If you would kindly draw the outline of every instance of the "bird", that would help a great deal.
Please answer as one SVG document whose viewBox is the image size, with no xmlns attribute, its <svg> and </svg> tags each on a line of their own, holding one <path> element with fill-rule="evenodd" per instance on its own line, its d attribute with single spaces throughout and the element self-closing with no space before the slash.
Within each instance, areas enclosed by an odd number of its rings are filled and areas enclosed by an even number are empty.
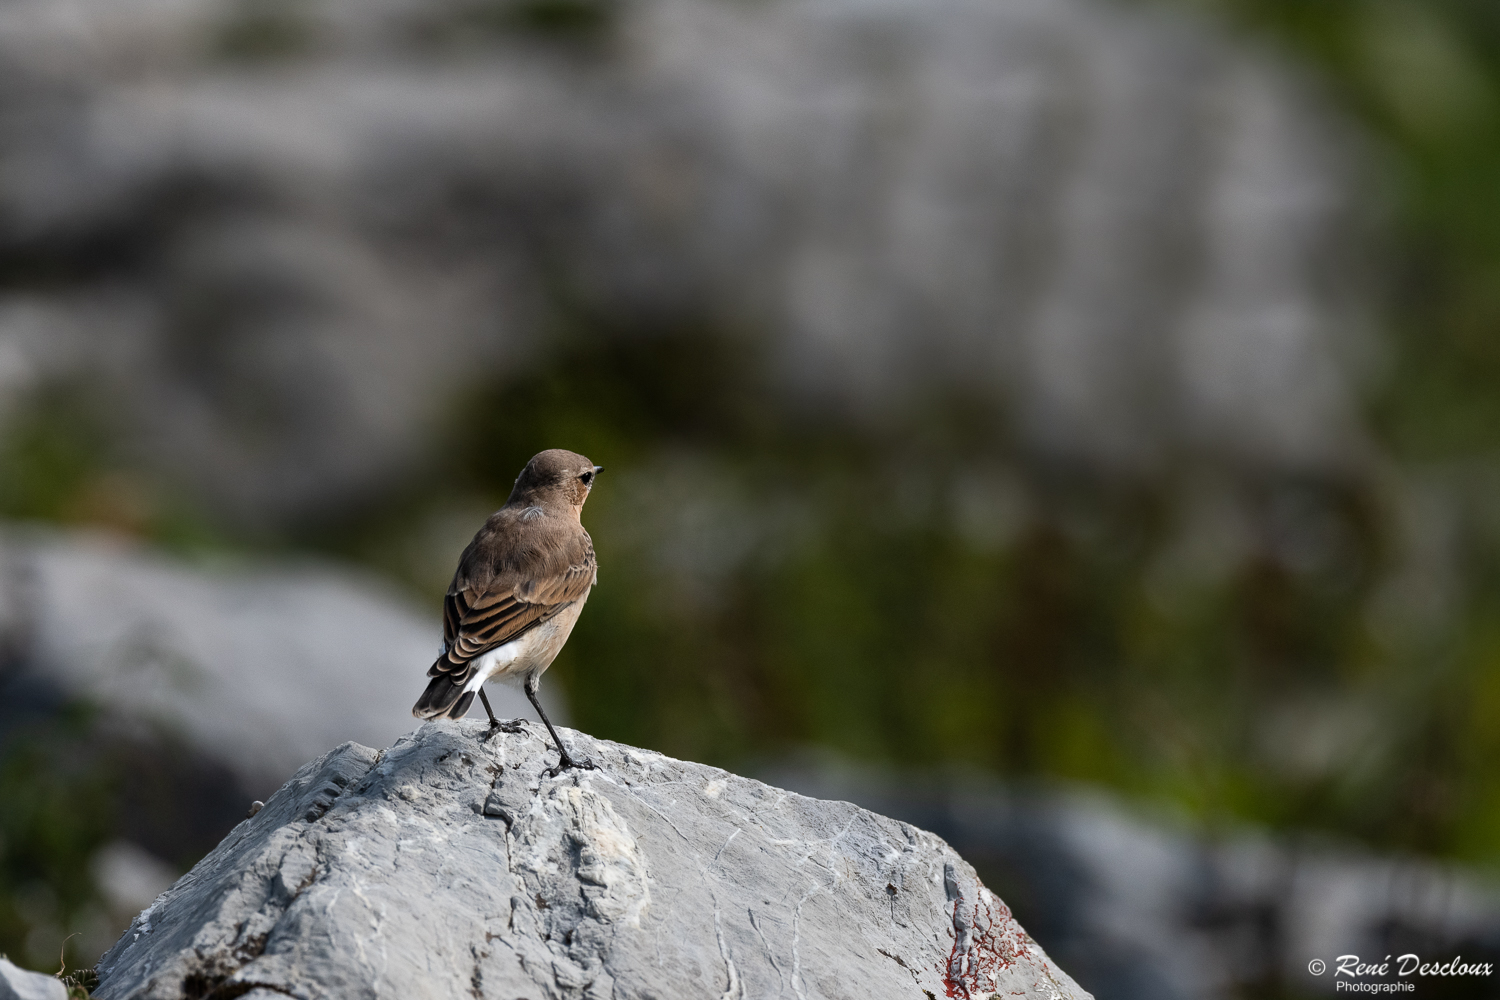
<svg viewBox="0 0 1500 1000">
<path fill-rule="evenodd" d="M 420 719 L 463 718 L 477 693 L 494 727 L 500 727 L 482 687 L 491 678 L 519 681 L 561 754 L 558 769 L 593 766 L 570 755 L 536 697 L 540 679 L 567 640 L 597 578 L 597 562 L 592 539 L 580 520 L 582 508 L 602 467 L 576 452 L 551 448 L 535 455 L 518 475 L 506 503 L 487 519 L 463 552 L 443 602 L 443 642 L 440 654 L 427 673 L 431 680 L 412 710 Z"/>
</svg>

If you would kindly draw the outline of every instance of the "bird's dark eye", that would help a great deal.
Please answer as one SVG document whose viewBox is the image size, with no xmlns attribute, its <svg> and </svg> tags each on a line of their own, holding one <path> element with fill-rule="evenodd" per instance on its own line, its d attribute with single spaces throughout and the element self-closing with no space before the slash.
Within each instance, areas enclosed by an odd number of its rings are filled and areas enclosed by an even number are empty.
<svg viewBox="0 0 1500 1000">
<path fill-rule="evenodd" d="M 580 478 L 586 486 L 590 485 L 594 477 L 594 473 L 591 470 L 582 474 Z"/>
</svg>

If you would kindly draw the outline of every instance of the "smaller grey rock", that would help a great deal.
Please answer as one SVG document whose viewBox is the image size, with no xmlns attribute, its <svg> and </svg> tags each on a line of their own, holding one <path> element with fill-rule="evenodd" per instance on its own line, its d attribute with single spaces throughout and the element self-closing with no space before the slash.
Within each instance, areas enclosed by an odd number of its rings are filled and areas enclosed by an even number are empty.
<svg viewBox="0 0 1500 1000">
<path fill-rule="evenodd" d="M 62 982 L 51 976 L 21 969 L 6 959 L 0 957 L 0 1000 L 67 1000 L 68 992 Z"/>
<path fill-rule="evenodd" d="M 0 587 L 0 630 L 11 605 L 22 608 L 30 671 L 65 694 L 110 705 L 112 717 L 166 724 L 201 755 L 228 768 L 255 798 L 263 799 L 306 760 L 350 738 L 383 747 L 414 728 L 409 712 L 422 673 L 412 665 L 431 662 L 441 635 L 434 617 L 416 612 L 376 580 L 328 566 L 257 563 L 234 568 L 203 566 L 100 535 L 5 528 L 0 531 L 0 585 L 13 577 L 22 583 Z M 531 711 L 520 691 L 503 687 L 490 694 L 495 710 L 507 718 Z M 87 626 L 69 627 L 64 619 L 77 601 L 90 607 Z M 566 719 L 566 705 L 543 700 L 550 716 Z M 357 647 L 339 648 L 330 635 L 357 636 Z M 323 810 L 338 794 L 332 791 L 308 809 Z"/>
</svg>

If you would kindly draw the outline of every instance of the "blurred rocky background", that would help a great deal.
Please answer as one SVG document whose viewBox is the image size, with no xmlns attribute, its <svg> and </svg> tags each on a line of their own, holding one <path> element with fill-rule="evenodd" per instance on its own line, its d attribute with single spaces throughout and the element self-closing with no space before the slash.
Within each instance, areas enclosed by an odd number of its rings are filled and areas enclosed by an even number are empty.
<svg viewBox="0 0 1500 1000">
<path fill-rule="evenodd" d="M 463 545 L 535 450 L 568 446 L 607 467 L 586 513 L 603 569 L 587 612 L 545 684 L 583 730 L 694 760 L 781 775 L 812 746 L 862 764 L 858 782 L 804 768 L 806 783 L 936 828 L 976 862 L 1046 946 L 1100 998 L 1293 996 L 1329 986 L 1300 972 L 1323 941 L 1393 941 L 1391 927 L 1475 954 L 1500 948 L 1491 878 L 1500 855 L 1500 147 L 1500 12 L 1471 0 L 928 0 L 3 0 L 0 25 L 0 950 L 35 968 L 90 965 L 141 906 L 300 762 L 346 738 L 382 746 L 403 730 L 438 634 L 438 599 Z M 1289 881 L 1311 843 L 1363 903 L 1317 923 Z M 1391 885 L 1457 886 L 1410 905 Z M 1191 925 L 1198 971 L 1171 947 Z"/>
</svg>

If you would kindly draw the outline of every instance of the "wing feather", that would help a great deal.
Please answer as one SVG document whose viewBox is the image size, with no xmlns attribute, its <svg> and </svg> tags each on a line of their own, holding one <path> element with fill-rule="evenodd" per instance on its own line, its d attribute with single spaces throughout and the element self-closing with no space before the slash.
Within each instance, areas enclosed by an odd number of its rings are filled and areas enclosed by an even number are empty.
<svg viewBox="0 0 1500 1000">
<path fill-rule="evenodd" d="M 581 529 L 563 544 L 541 553 L 529 552 L 511 562 L 488 561 L 483 532 L 466 550 L 444 601 L 444 652 L 428 671 L 429 677 L 444 674 L 468 676 L 474 659 L 525 634 L 587 594 L 597 577 L 597 562 L 590 537 Z"/>
</svg>

